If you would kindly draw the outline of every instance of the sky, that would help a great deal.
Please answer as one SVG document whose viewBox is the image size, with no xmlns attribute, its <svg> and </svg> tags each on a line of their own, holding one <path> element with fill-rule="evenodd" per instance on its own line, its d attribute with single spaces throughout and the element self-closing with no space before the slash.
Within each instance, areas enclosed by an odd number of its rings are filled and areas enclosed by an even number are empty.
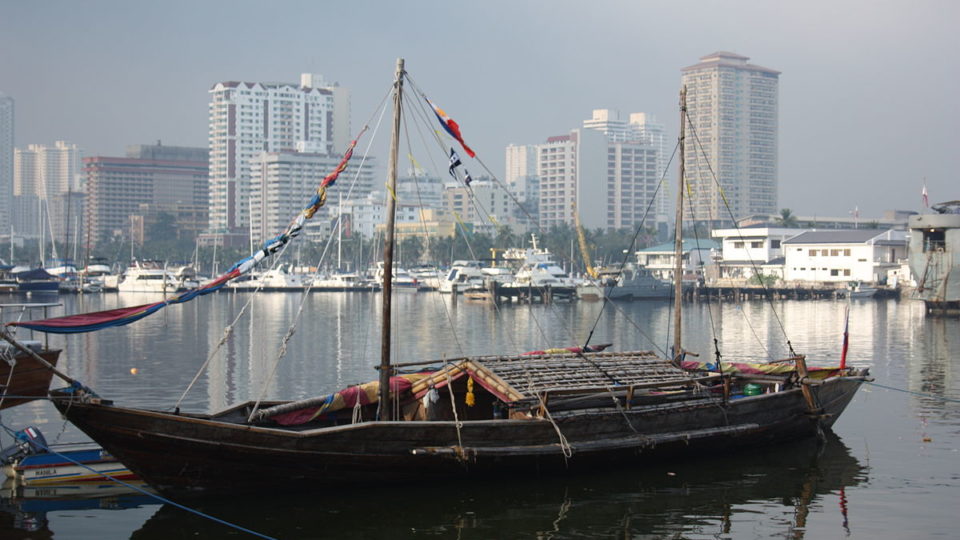
<svg viewBox="0 0 960 540">
<path fill-rule="evenodd" d="M 324 2 L 302 0 L 29 1 L 8 0 L 0 4 L 0 92 L 15 98 L 16 147 L 64 140 L 79 145 L 86 156 L 121 156 L 132 144 L 207 146 L 209 88 L 221 80 L 298 82 L 300 72 L 316 73 L 351 90 L 353 131 L 371 118 L 390 86 L 398 56 L 417 85 L 459 122 L 465 139 L 495 174 L 502 177 L 507 144 L 536 144 L 577 127 L 597 109 L 652 113 L 676 139 L 680 70 L 719 50 L 750 57 L 750 62 L 779 71 L 779 206 L 802 216 L 844 216 L 857 207 L 862 218 L 879 217 L 888 209 L 920 210 L 924 181 L 932 202 L 960 199 L 960 31 L 960 2 L 950 0 L 660 1 L 567 0 L 458 2 L 433 0 Z"/>
</svg>

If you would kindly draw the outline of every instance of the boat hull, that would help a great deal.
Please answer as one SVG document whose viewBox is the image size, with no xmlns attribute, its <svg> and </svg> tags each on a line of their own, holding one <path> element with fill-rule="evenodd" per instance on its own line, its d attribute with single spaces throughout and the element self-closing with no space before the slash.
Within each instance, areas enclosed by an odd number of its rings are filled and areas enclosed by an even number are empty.
<svg viewBox="0 0 960 540">
<path fill-rule="evenodd" d="M 813 436 L 823 427 L 830 427 L 852 398 L 864 377 L 833 378 L 812 389 L 823 414 L 812 415 L 800 388 L 728 401 L 713 397 L 668 405 L 553 412 L 553 422 L 542 418 L 463 421 L 417 421 L 371 422 L 303 430 L 254 426 L 218 420 L 219 415 L 185 415 L 119 407 L 106 403 L 84 403 L 56 391 L 55 406 L 74 424 L 156 489 L 175 497 L 201 492 L 237 492 L 237 478 L 244 478 L 243 489 L 258 490 L 277 485 L 306 490 L 339 485 L 514 474 L 535 474 L 581 470 L 627 464 L 640 465 L 695 453 L 761 446 Z M 561 445 L 558 431 L 564 435 L 566 443 Z"/>
<path fill-rule="evenodd" d="M 0 404 L 0 410 L 47 396 L 53 372 L 31 356 L 19 352 L 15 357 L 15 364 L 12 366 L 4 360 L 0 360 L 0 395 L 4 398 Z M 61 350 L 44 350 L 36 354 L 52 365 L 56 366 Z M 14 373 L 11 378 L 11 369 Z"/>
</svg>

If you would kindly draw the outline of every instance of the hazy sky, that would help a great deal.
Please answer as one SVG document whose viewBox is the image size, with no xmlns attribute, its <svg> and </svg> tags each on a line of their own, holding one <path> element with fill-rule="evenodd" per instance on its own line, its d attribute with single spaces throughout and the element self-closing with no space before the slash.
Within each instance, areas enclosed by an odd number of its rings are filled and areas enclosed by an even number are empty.
<svg viewBox="0 0 960 540">
<path fill-rule="evenodd" d="M 960 2 L 949 0 L 662 1 L 364 1 L 338 2 L 302 1 L 4 1 L 0 6 L 0 91 L 16 99 L 16 146 L 65 140 L 80 145 L 86 155 L 120 156 L 131 143 L 206 146 L 208 89 L 219 80 L 298 82 L 300 72 L 316 72 L 352 90 L 354 131 L 366 121 L 388 89 L 397 57 L 403 57 L 414 80 L 460 124 L 466 140 L 500 177 L 507 144 L 535 144 L 579 126 L 597 108 L 653 113 L 675 139 L 680 69 L 719 49 L 751 57 L 750 62 L 780 71 L 780 205 L 802 215 L 845 215 L 857 205 L 863 217 L 879 216 L 885 208 L 919 210 L 924 176 L 933 202 L 960 198 Z"/>
</svg>

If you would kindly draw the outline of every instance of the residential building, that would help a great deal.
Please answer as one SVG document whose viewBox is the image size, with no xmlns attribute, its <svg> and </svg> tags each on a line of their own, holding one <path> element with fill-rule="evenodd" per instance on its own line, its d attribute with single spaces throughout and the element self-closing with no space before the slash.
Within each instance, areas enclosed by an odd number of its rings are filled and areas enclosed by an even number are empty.
<svg viewBox="0 0 960 540">
<path fill-rule="evenodd" d="M 598 228 L 609 229 L 608 218 L 610 206 L 615 204 L 614 196 L 608 195 L 607 138 L 600 132 L 593 129 L 573 129 L 568 135 L 550 137 L 545 144 L 538 145 L 538 166 L 540 186 L 539 221 L 542 229 L 565 224 L 573 226 L 575 222 L 574 205 L 579 213 L 582 225 L 588 229 Z"/>
<path fill-rule="evenodd" d="M 412 204 L 419 204 L 425 209 L 442 210 L 444 205 L 444 180 L 438 177 L 429 175 L 423 170 L 409 170 L 406 175 L 397 178 L 396 192 L 399 201 L 408 202 Z"/>
<path fill-rule="evenodd" d="M 15 234 L 35 238 L 43 237 L 54 239 L 58 242 L 72 243 L 67 237 L 69 228 L 74 234 L 83 227 L 76 222 L 82 215 L 82 209 L 66 203 L 80 203 L 81 198 L 68 196 L 73 193 L 82 193 L 84 188 L 81 184 L 81 152 L 78 146 L 64 141 L 58 141 L 52 146 L 33 144 L 24 149 L 18 148 L 14 150 L 13 215 Z"/>
<path fill-rule="evenodd" d="M 907 244 L 906 231 L 889 229 L 884 231 L 876 230 L 831 230 L 809 231 L 783 241 L 784 257 L 784 279 L 789 282 L 828 283 L 845 283 L 853 281 L 868 283 L 879 283 L 885 281 L 888 270 L 899 268 L 901 260 L 906 257 Z"/>
<path fill-rule="evenodd" d="M 444 191 L 444 211 L 460 223 L 471 223 L 474 232 L 495 235 L 499 226 L 510 226 L 515 234 L 524 233 L 526 229 L 516 219 L 515 204 L 510 196 L 495 182 L 488 178 L 478 178 L 468 187 L 456 184 L 449 185 Z"/>
<path fill-rule="evenodd" d="M 342 203 L 342 210 L 343 214 L 349 222 L 352 234 L 360 234 L 367 238 L 372 238 L 376 235 L 383 233 L 387 208 L 386 192 L 380 191 L 374 191 L 360 198 L 345 199 Z M 415 229 L 421 222 L 422 210 L 419 205 L 411 201 L 398 201 L 396 205 L 396 213 L 395 226 L 399 228 L 404 227 L 407 232 L 412 234 L 411 228 Z M 430 214 L 431 219 L 435 219 L 435 214 Z"/>
<path fill-rule="evenodd" d="M 346 150 L 350 137 L 349 92 L 338 85 L 325 83 L 319 74 L 302 74 L 300 83 L 241 82 L 233 81 L 216 83 L 210 90 L 211 98 L 209 109 L 210 173 L 210 237 L 215 241 L 242 245 L 250 227 L 250 164 L 263 152 L 301 152 L 314 154 L 339 155 Z"/>
<path fill-rule="evenodd" d="M 193 239 L 207 227 L 209 202 L 208 181 L 209 152 L 204 148 L 158 145 L 136 145 L 128 147 L 125 157 L 94 156 L 83 159 L 87 193 L 86 218 L 88 227 L 85 231 L 93 248 L 116 237 L 131 240 L 143 237 L 139 230 L 144 222 L 149 222 L 162 212 L 173 215 L 181 238 Z M 132 228 L 132 222 L 141 224 Z"/>
<path fill-rule="evenodd" d="M 0 236 L 11 235 L 12 219 L 13 175 L 14 143 L 15 145 L 14 99 L 0 92 Z"/>
<path fill-rule="evenodd" d="M 655 227 L 657 223 L 666 223 L 668 218 L 669 198 L 668 181 L 664 177 L 664 143 L 663 126 L 655 123 L 652 116 L 642 113 L 634 113 L 624 120 L 618 111 L 609 109 L 597 109 L 592 112 L 592 118 L 583 122 L 583 128 L 601 131 L 608 139 L 608 181 L 612 183 L 610 187 L 615 203 L 611 206 L 608 198 L 608 211 L 615 215 L 608 217 L 608 227 L 615 228 L 638 225 L 642 219 L 645 226 Z M 620 225 L 611 225 L 611 221 Z"/>
<path fill-rule="evenodd" d="M 250 175 L 251 185 L 249 209 L 250 213 L 250 239 L 256 246 L 283 232 L 292 220 L 306 207 L 324 178 L 338 167 L 342 157 L 337 155 L 295 152 L 263 152 L 252 162 Z M 333 186 L 327 189 L 327 202 L 305 225 L 304 236 L 315 241 L 326 241 L 337 216 L 337 205 L 345 198 L 352 198 L 371 192 L 375 164 L 372 159 L 351 161 Z"/>
<path fill-rule="evenodd" d="M 739 219 L 754 214 L 773 214 L 778 207 L 778 71 L 748 63 L 749 58 L 728 52 L 717 52 L 701 58 L 699 63 L 682 69 L 682 84 L 687 90 L 687 117 L 685 153 L 685 177 L 692 193 L 685 220 L 710 223 L 711 228 L 727 226 Z"/>
<path fill-rule="evenodd" d="M 530 221 L 537 217 L 540 194 L 540 182 L 538 168 L 538 147 L 534 145 L 516 145 L 512 144 L 506 147 L 506 170 L 504 180 L 506 186 L 523 207 L 522 213 L 527 214 Z"/>
</svg>

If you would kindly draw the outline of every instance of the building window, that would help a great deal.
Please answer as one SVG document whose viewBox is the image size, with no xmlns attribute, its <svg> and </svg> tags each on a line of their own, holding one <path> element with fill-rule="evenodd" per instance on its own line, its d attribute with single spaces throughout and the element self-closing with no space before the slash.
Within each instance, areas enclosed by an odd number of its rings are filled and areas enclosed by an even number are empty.
<svg viewBox="0 0 960 540">
<path fill-rule="evenodd" d="M 850 269 L 845 269 L 844 272 L 844 276 L 850 277 L 851 273 Z"/>
<path fill-rule="evenodd" d="M 779 240 L 771 240 L 771 248 L 774 249 L 779 249 L 781 246 L 781 241 Z"/>
<path fill-rule="evenodd" d="M 818 250 L 814 249 L 812 249 L 810 250 L 808 255 L 812 257 L 817 256 L 818 252 Z"/>
<path fill-rule="evenodd" d="M 737 249 L 742 249 L 744 246 L 744 242 L 734 242 L 734 248 Z"/>
</svg>

